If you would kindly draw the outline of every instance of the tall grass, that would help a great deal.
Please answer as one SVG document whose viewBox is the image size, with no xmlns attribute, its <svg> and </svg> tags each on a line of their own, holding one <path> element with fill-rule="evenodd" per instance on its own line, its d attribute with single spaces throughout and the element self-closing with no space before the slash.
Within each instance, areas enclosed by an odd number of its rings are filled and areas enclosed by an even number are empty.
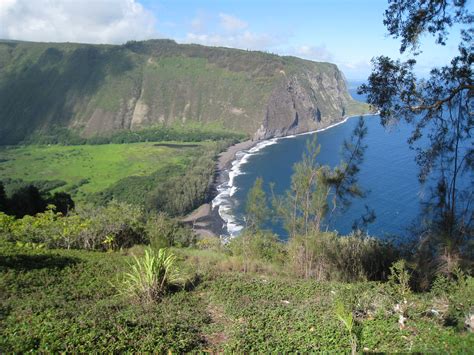
<svg viewBox="0 0 474 355">
<path fill-rule="evenodd" d="M 149 248 L 145 250 L 144 256 L 139 258 L 134 255 L 134 262 L 129 264 L 130 271 L 125 273 L 123 282 L 120 289 L 121 293 L 141 303 L 149 304 L 161 298 L 171 286 L 181 284 L 182 279 L 176 264 L 176 256 L 166 249 L 159 249 L 157 252 Z"/>
<path fill-rule="evenodd" d="M 393 262 L 398 260 L 400 252 L 397 248 L 389 243 L 374 238 L 355 235 L 345 237 L 332 233 L 326 232 L 315 235 L 307 243 L 302 237 L 296 236 L 288 243 L 288 258 L 289 268 L 294 275 L 304 277 L 305 273 L 303 262 L 303 255 L 310 255 L 309 272 L 310 277 L 319 280 L 335 280 L 347 282 L 371 280 L 386 280 L 390 273 L 389 269 Z"/>
</svg>

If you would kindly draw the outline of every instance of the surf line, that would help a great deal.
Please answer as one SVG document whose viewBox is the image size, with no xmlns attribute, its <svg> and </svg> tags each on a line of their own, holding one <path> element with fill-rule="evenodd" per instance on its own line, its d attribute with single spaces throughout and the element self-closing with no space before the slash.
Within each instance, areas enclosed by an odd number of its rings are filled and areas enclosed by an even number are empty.
<svg viewBox="0 0 474 355">
<path fill-rule="evenodd" d="M 231 164 L 231 168 L 224 172 L 229 175 L 224 182 L 217 186 L 217 195 L 212 201 L 212 210 L 218 208 L 218 214 L 224 222 L 224 228 L 228 232 L 220 236 L 224 240 L 238 235 L 245 226 L 238 223 L 232 211 L 235 206 L 236 202 L 232 197 L 238 189 L 233 183 L 237 176 L 244 174 L 241 167 L 246 164 L 251 156 L 256 154 L 264 148 L 277 143 L 279 140 L 293 138 L 299 136 L 312 134 L 325 131 L 345 123 L 352 118 L 363 116 L 377 116 L 377 113 L 370 114 L 348 116 L 342 120 L 326 127 L 311 131 L 282 137 L 278 137 L 260 141 L 254 146 L 247 150 L 238 151 L 235 155 L 235 157 Z"/>
</svg>

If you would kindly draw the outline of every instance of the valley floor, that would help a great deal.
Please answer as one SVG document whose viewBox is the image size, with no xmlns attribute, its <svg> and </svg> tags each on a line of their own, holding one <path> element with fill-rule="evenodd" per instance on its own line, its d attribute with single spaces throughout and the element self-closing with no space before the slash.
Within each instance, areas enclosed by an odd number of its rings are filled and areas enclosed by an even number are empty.
<svg viewBox="0 0 474 355">
<path fill-rule="evenodd" d="M 102 191 L 112 186 L 121 180 L 133 176 L 146 176 L 158 171 L 171 167 L 187 166 L 188 161 L 196 158 L 196 151 L 201 154 L 210 148 L 210 143 L 196 142 L 192 145 L 186 142 L 177 142 L 157 143 L 149 142 L 143 143 L 88 145 L 65 146 L 61 145 L 36 145 L 0 148 L 0 180 L 11 179 L 20 179 L 30 182 L 41 180 L 53 180 L 62 181 L 64 185 L 60 186 L 59 190 L 70 192 L 75 200 L 84 201 L 92 194 Z"/>
<path fill-rule="evenodd" d="M 141 255 L 144 249 L 139 246 L 120 252 L 91 252 L 72 250 L 33 250 L 19 247 L 7 242 L 1 242 L 0 250 L 0 353 L 35 351 L 49 352 L 66 351 L 82 352 L 143 351 L 163 352 L 210 351 L 235 351 L 239 352 L 262 351 L 326 351 L 349 352 L 351 348 L 349 335 L 338 318 L 335 303 L 342 302 L 353 310 L 356 317 L 355 333 L 358 351 L 375 352 L 437 352 L 466 353 L 474 349 L 474 334 L 441 322 L 432 308 L 442 313 L 443 298 L 431 293 L 413 295 L 409 304 L 409 315 L 404 328 L 400 328 L 384 283 L 366 282 L 357 283 L 321 282 L 293 279 L 278 267 L 269 264 L 253 265 L 250 272 L 242 273 L 242 261 L 219 251 L 188 249 L 174 249 L 180 261 L 182 271 L 191 275 L 193 282 L 184 290 L 176 290 L 168 294 L 159 302 L 151 306 L 140 306 L 121 296 L 116 287 L 133 254 Z"/>
</svg>

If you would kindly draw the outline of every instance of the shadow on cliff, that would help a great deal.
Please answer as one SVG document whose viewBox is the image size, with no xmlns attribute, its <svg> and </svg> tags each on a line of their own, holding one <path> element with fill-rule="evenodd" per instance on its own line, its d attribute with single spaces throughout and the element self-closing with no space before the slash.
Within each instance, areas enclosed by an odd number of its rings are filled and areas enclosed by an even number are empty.
<svg viewBox="0 0 474 355">
<path fill-rule="evenodd" d="M 18 143 L 37 130 L 54 125 L 66 126 L 73 117 L 76 105 L 86 103 L 95 94 L 107 77 L 119 75 L 133 68 L 133 63 L 125 54 L 125 49 L 118 47 L 104 48 L 89 46 L 80 46 L 71 51 L 63 50 L 53 47 L 47 48 L 36 61 L 26 60 L 20 64 L 12 63 L 9 72 L 0 77 L 0 118 L 2 122 L 0 129 L 0 143 L 4 145 Z"/>
</svg>

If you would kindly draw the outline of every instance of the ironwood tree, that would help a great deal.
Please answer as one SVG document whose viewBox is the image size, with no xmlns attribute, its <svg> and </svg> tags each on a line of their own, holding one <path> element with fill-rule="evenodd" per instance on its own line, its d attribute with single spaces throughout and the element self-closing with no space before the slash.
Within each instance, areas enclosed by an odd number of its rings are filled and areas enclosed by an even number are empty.
<svg viewBox="0 0 474 355">
<path fill-rule="evenodd" d="M 436 256 L 452 269 L 462 253 L 466 251 L 465 242 L 473 237 L 474 211 L 474 108 L 473 101 L 474 91 L 473 76 L 474 44 L 473 13 L 466 0 L 389 0 L 389 5 L 384 14 L 384 23 L 390 35 L 401 40 L 400 53 L 407 55 L 408 59 L 403 61 L 381 56 L 372 59 L 373 68 L 367 83 L 359 87 L 359 93 L 367 94 L 368 102 L 379 109 L 382 125 L 397 124 L 401 119 L 414 126 L 408 142 L 417 153 L 416 160 L 420 168 L 419 181 L 431 187 L 431 193 L 423 200 L 424 212 L 424 223 L 419 235 L 428 243 Z M 435 36 L 435 42 L 441 46 L 445 46 L 453 28 L 460 31 L 458 47 L 449 64 L 431 69 L 427 77 L 421 78 L 416 75 L 416 58 L 422 51 L 421 38 Z"/>
</svg>

